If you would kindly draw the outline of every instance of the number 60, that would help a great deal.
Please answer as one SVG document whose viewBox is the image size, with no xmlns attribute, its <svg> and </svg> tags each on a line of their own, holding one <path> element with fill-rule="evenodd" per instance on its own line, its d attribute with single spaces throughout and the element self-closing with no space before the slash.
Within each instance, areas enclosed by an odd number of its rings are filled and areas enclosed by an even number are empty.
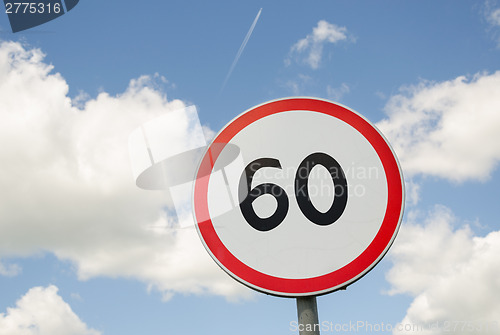
<svg viewBox="0 0 500 335">
<path fill-rule="evenodd" d="M 345 210 L 348 196 L 347 191 L 347 183 L 344 172 L 338 162 L 332 157 L 324 153 L 318 152 L 308 156 L 302 161 L 297 170 L 295 178 L 295 195 L 298 206 L 305 217 L 315 224 L 323 226 L 329 225 L 338 220 Z M 241 212 L 247 222 L 255 229 L 261 231 L 268 231 L 277 227 L 285 218 L 288 212 L 289 206 L 289 200 L 287 194 L 280 186 L 270 183 L 265 183 L 257 185 L 253 190 L 251 186 L 254 175 L 259 169 L 267 167 L 282 169 L 279 160 L 272 158 L 260 158 L 253 161 L 246 166 L 240 178 L 239 191 L 239 199 Z M 324 213 L 317 210 L 314 206 L 309 195 L 308 182 L 311 171 L 315 165 L 321 165 L 328 170 L 334 184 L 334 200 L 330 208 Z M 259 217 L 255 212 L 252 205 L 257 198 L 265 194 L 269 194 L 275 198 L 277 202 L 277 207 L 274 213 L 270 216 L 266 218 Z"/>
</svg>

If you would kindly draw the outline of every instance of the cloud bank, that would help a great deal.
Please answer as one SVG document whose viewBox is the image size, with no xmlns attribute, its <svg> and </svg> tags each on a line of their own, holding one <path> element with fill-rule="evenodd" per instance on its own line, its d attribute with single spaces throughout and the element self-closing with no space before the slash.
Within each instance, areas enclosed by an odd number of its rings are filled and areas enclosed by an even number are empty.
<svg viewBox="0 0 500 335">
<path fill-rule="evenodd" d="M 392 286 L 389 294 L 405 293 L 415 297 L 401 323 L 411 325 L 421 325 L 417 334 L 436 335 L 452 331 L 461 335 L 484 334 L 489 335 L 498 334 L 500 327 L 498 320 L 500 313 L 500 302 L 497 298 L 500 294 L 500 231 L 494 231 L 483 237 L 474 236 L 469 226 L 461 224 L 448 207 L 436 206 L 433 211 L 425 215 L 412 211 L 408 216 L 408 221 L 403 225 L 394 245 L 391 250 L 391 255 L 394 265 L 387 275 L 387 279 Z M 396 331 L 395 334 L 414 334 L 414 331 Z"/>
<path fill-rule="evenodd" d="M 0 46 L 0 143 L 0 181 L 2 205 L 0 212 L 0 258 L 28 257 L 41 252 L 49 252 L 76 265 L 79 278 L 83 280 L 98 276 L 123 277 L 141 280 L 151 289 L 159 290 L 168 299 L 173 293 L 194 294 L 218 294 L 229 298 L 248 297 L 249 290 L 236 283 L 218 268 L 203 248 L 194 228 L 173 229 L 165 210 L 168 201 L 161 191 L 145 191 L 136 187 L 132 174 L 128 152 L 128 135 L 144 122 L 186 106 L 181 100 L 168 100 L 163 92 L 155 87 L 153 77 L 145 76 L 132 80 L 125 92 L 114 96 L 104 92 L 76 107 L 68 96 L 68 84 L 60 74 L 53 72 L 53 67 L 43 62 L 44 55 L 40 50 L 27 48 L 16 42 L 2 42 Z M 170 125 L 177 135 L 168 145 L 182 146 L 182 141 L 189 141 L 191 134 L 182 119 Z M 6 266 L 0 265 L 0 273 L 14 275 L 21 271 L 13 264 Z"/>
<path fill-rule="evenodd" d="M 376 124 L 388 138 L 393 146 L 403 166 L 406 176 L 425 175 L 438 177 L 457 182 L 469 180 L 486 180 L 497 165 L 500 158 L 500 94 L 500 71 L 491 74 L 480 73 L 470 77 L 461 76 L 455 79 L 438 83 L 424 81 L 417 85 L 403 88 L 399 94 L 390 98 L 385 108 L 388 118 Z"/>
<path fill-rule="evenodd" d="M 500 327 L 498 320 L 500 305 L 497 298 L 500 293 L 500 258 L 500 231 L 493 231 L 485 236 L 475 236 L 469 226 L 460 222 L 449 208 L 437 205 L 430 213 L 410 211 L 390 252 L 393 266 L 386 276 L 391 286 L 390 294 L 408 294 L 414 298 L 401 324 L 420 326 L 408 331 L 394 331 L 396 335 L 413 334 L 435 335 L 451 332 L 462 335 L 483 334 L 498 334 Z M 417 176 L 431 176 L 448 180 L 455 183 L 471 180 L 483 181 L 488 179 L 498 165 L 500 150 L 500 71 L 491 74 L 481 73 L 469 77 L 462 76 L 452 80 L 437 83 L 424 81 L 417 85 L 403 88 L 399 94 L 390 98 L 385 108 L 389 117 L 376 124 L 389 139 L 397 153 L 410 186 L 409 198 L 414 205 L 418 202 L 420 181 Z"/>
<path fill-rule="evenodd" d="M 102 333 L 90 328 L 73 312 L 71 308 L 58 294 L 58 288 L 53 285 L 48 287 L 35 287 L 31 289 L 22 297 L 16 302 L 16 307 L 8 308 L 6 313 L 0 313 L 0 335 L 99 335 Z"/>
</svg>

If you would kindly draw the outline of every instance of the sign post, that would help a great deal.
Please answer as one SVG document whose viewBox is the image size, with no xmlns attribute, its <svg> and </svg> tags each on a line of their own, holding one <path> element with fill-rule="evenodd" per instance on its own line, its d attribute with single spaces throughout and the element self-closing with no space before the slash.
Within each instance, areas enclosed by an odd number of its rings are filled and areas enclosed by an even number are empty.
<svg viewBox="0 0 500 335">
<path fill-rule="evenodd" d="M 299 335 L 320 335 L 319 324 L 319 319 L 317 307 L 316 296 L 308 296 L 304 297 L 296 297 L 299 331 Z"/>
<path fill-rule="evenodd" d="M 201 160 L 194 188 L 194 210 L 198 233 L 207 251 L 221 268 L 239 282 L 255 290 L 272 295 L 297 298 L 299 322 L 318 324 L 316 296 L 343 289 L 368 273 L 384 256 L 395 239 L 403 213 L 404 201 L 404 183 L 399 163 L 387 140 L 370 122 L 352 110 L 329 101 L 311 98 L 288 98 L 269 102 L 250 109 L 233 120 L 217 135 Z M 238 146 L 242 161 L 225 172 L 224 179 L 215 173 L 230 153 L 225 147 Z M 300 334 L 320 334 L 316 332 Z"/>
</svg>

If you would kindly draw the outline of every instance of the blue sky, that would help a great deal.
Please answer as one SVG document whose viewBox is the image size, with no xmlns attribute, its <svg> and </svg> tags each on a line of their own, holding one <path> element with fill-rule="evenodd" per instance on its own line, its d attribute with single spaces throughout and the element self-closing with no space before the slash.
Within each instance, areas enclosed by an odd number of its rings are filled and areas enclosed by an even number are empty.
<svg viewBox="0 0 500 335">
<path fill-rule="evenodd" d="M 55 20 L 27 31 L 11 34 L 6 14 L 0 14 L 0 309 L 0 334 L 152 334 L 189 333 L 245 334 L 262 333 L 297 334 L 289 325 L 296 320 L 295 300 L 256 294 L 232 280 L 205 254 L 197 236 L 149 227 L 166 222 L 164 194 L 136 188 L 128 156 L 128 135 L 143 123 L 180 107 L 196 104 L 201 124 L 214 133 L 249 107 L 280 97 L 303 95 L 335 100 L 359 112 L 376 124 L 391 142 L 401 162 L 407 186 L 407 204 L 401 231 L 389 253 L 369 274 L 346 290 L 318 297 L 320 320 L 340 324 L 363 322 L 372 324 L 439 325 L 438 329 L 416 332 L 397 331 L 393 334 L 441 334 L 459 321 L 476 328 L 472 331 L 455 329 L 457 334 L 493 334 L 477 327 L 493 324 L 499 314 L 500 230 L 497 208 L 500 197 L 500 144 L 500 3 L 495 1 L 364 1 L 352 2 L 330 1 L 217 2 L 191 1 L 140 2 L 82 0 L 72 11 Z M 223 83 L 239 48 L 260 8 L 262 12 L 249 40 L 224 88 Z M 356 334 L 378 333 L 361 327 Z"/>
</svg>

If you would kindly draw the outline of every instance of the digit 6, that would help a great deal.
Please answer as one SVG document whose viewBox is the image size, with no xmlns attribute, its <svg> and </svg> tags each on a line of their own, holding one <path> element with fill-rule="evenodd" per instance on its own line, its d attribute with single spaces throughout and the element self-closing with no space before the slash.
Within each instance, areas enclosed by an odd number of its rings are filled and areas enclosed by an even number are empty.
<svg viewBox="0 0 500 335">
<path fill-rule="evenodd" d="M 254 174 L 260 169 L 266 167 L 277 168 L 282 169 L 279 160 L 271 158 L 260 158 L 249 163 L 246 167 L 240 178 L 239 191 L 239 199 L 241 212 L 247 222 L 255 229 L 263 232 L 271 230 L 277 227 L 286 217 L 289 207 L 289 202 L 288 197 L 283 189 L 279 186 L 275 184 L 269 183 L 260 184 L 252 189 L 251 186 Z M 260 218 L 255 212 L 252 205 L 255 200 L 265 194 L 270 194 L 276 199 L 277 203 L 276 211 L 269 218 Z"/>
</svg>

